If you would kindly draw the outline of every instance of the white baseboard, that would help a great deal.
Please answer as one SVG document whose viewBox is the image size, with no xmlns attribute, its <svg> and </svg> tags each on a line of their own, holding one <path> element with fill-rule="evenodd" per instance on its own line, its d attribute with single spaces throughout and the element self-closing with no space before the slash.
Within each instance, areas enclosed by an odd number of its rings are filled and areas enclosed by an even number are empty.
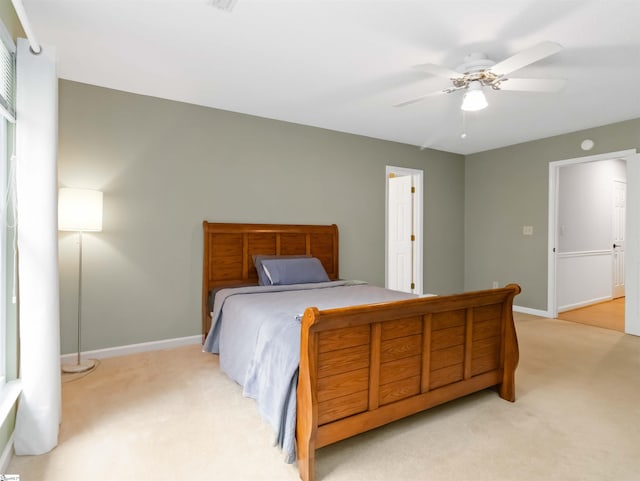
<svg viewBox="0 0 640 481">
<path fill-rule="evenodd" d="M 543 317 L 550 318 L 552 317 L 548 311 L 546 311 L 513 305 L 513 311 L 528 314 Z"/>
<path fill-rule="evenodd" d="M 7 469 L 13 455 L 14 437 L 14 433 L 12 433 L 8 440 L 2 453 L 0 456 L 0 473 L 9 474 L 15 474 L 13 473 L 7 473 Z"/>
<path fill-rule="evenodd" d="M 110 348 L 88 351 L 84 351 L 80 354 L 82 359 L 101 359 L 139 353 L 157 350 L 168 349 L 188 345 L 201 344 L 202 340 L 201 335 L 185 337 L 121 346 Z M 544 317 L 552 317 L 545 311 L 517 306 L 513 305 L 513 311 Z M 76 362 L 77 357 L 77 353 L 69 353 L 61 356 L 61 364 L 70 364 Z"/>
<path fill-rule="evenodd" d="M 612 300 L 612 296 L 603 296 L 605 297 L 596 298 L 575 303 L 562 306 L 558 306 L 558 311 L 563 312 L 569 310 L 576 309 L 598 303 L 607 301 Z"/>
<path fill-rule="evenodd" d="M 188 345 L 201 344 L 202 340 L 201 335 L 148 342 L 115 347 L 90 351 L 85 351 L 81 353 L 81 358 L 86 359 L 101 359 L 126 355 L 145 352 L 173 348 Z M 66 354 L 61 356 L 61 364 L 76 362 L 77 358 L 77 353 Z"/>
</svg>

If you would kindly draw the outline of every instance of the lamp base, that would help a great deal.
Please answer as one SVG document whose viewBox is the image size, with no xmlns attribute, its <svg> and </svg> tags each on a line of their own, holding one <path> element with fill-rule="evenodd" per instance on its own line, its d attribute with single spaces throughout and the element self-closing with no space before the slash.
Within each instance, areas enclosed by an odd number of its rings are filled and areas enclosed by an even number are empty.
<svg viewBox="0 0 640 481">
<path fill-rule="evenodd" d="M 89 371 L 95 368 L 96 364 L 95 360 L 87 360 L 79 363 L 73 364 L 62 364 L 61 367 L 62 372 L 67 373 L 79 373 Z"/>
</svg>

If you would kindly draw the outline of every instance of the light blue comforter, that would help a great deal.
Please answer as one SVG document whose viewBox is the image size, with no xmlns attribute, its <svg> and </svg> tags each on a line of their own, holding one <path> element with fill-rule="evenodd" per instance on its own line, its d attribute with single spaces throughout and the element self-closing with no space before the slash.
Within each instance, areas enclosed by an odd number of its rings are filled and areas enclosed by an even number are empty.
<svg viewBox="0 0 640 481">
<path fill-rule="evenodd" d="M 305 309 L 311 306 L 324 309 L 398 300 L 416 297 L 411 294 L 368 285 L 358 281 L 333 281 L 314 284 L 301 284 L 289 286 L 255 286 L 220 290 L 216 293 L 212 316 L 212 325 L 204 345 L 204 351 L 220 354 L 220 367 L 230 377 L 243 387 L 243 394 L 256 400 L 261 414 L 272 426 L 276 434 L 276 443 L 284 451 L 286 461 L 292 463 L 295 458 L 296 393 L 300 348 L 300 318 Z"/>
</svg>

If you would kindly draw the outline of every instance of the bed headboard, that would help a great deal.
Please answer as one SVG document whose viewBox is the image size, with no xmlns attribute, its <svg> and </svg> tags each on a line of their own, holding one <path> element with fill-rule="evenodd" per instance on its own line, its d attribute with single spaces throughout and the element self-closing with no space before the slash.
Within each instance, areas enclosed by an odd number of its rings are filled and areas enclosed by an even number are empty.
<svg viewBox="0 0 640 481">
<path fill-rule="evenodd" d="M 240 285 L 258 285 L 258 280 L 252 257 L 257 254 L 272 255 L 310 255 L 318 258 L 322 263 L 330 279 L 335 280 L 339 278 L 338 269 L 338 229 L 336 225 L 302 225 L 223 223 L 211 223 L 204 220 L 203 225 L 204 240 L 202 302 L 203 339 L 210 329 L 209 294 L 212 289 Z"/>
</svg>

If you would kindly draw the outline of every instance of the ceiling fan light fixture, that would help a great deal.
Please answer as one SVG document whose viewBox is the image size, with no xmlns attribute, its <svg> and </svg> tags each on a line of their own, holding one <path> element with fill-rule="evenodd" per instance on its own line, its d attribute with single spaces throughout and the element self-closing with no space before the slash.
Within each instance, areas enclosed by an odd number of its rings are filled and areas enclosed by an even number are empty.
<svg viewBox="0 0 640 481">
<path fill-rule="evenodd" d="M 484 94 L 482 90 L 482 85 L 476 81 L 470 82 L 466 92 L 465 92 L 461 106 L 461 110 L 466 111 L 478 111 L 483 109 L 487 107 L 488 103 Z"/>
</svg>

